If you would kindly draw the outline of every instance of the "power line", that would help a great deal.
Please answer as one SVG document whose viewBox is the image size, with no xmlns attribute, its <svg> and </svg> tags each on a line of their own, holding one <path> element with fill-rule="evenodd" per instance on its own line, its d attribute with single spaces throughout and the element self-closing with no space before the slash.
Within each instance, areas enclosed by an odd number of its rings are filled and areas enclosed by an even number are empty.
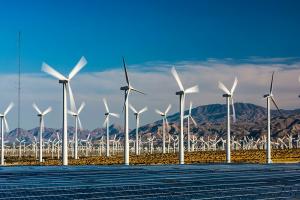
<svg viewBox="0 0 300 200">
<path fill-rule="evenodd" d="M 21 31 L 19 31 L 18 36 L 18 122 L 17 137 L 21 136 L 20 135 L 20 122 L 21 106 Z"/>
</svg>

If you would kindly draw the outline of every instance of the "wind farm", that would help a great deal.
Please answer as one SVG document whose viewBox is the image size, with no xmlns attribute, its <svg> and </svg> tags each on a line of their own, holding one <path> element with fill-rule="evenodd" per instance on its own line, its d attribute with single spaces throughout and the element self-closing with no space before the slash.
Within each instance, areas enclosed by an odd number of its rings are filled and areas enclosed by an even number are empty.
<svg viewBox="0 0 300 200">
<path fill-rule="evenodd" d="M 1 2 L 0 51 L 0 138 L 0 185 L 0 199 L 141 199 L 145 200 L 168 199 L 182 200 L 245 199 L 300 199 L 300 188 L 298 183 L 300 178 L 300 41 L 299 37 L 300 3 L 292 0 L 264 1 L 255 0 L 249 1 L 194 1 L 172 0 L 158 1 L 98 1 L 92 0 L 30 1 L 24 2 L 13 0 Z"/>
</svg>

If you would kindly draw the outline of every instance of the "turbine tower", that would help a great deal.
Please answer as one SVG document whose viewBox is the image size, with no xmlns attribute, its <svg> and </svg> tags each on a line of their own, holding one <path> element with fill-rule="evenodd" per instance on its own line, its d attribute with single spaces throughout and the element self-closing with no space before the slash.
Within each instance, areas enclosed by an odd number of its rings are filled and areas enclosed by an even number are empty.
<svg viewBox="0 0 300 200">
<path fill-rule="evenodd" d="M 171 72 L 175 79 L 180 89 L 180 91 L 176 92 L 176 95 L 179 95 L 180 115 L 180 126 L 179 145 L 179 164 L 184 164 L 184 141 L 183 126 L 184 110 L 185 98 L 186 94 L 195 93 L 199 92 L 198 85 L 196 85 L 185 90 L 179 77 L 174 67 L 173 66 Z"/>
<path fill-rule="evenodd" d="M 229 163 L 231 162 L 231 150 L 230 133 L 230 105 L 232 106 L 233 120 L 234 123 L 236 120 L 234 104 L 233 95 L 234 92 L 238 82 L 236 76 L 232 87 L 230 91 L 227 89 L 223 83 L 219 81 L 218 87 L 223 91 L 226 93 L 222 96 L 226 98 L 227 108 L 227 131 L 226 148 L 226 162 Z"/>
<path fill-rule="evenodd" d="M 163 112 L 157 109 L 154 111 L 157 113 L 161 116 L 163 121 L 162 122 L 163 136 L 162 134 L 163 146 L 163 153 L 166 153 L 166 143 L 165 145 L 166 141 L 166 126 L 168 129 L 169 124 L 168 126 L 167 114 L 171 108 L 171 104 L 169 104 L 166 110 L 164 111 L 166 112 Z"/>
<path fill-rule="evenodd" d="M 135 151 L 136 155 L 139 155 L 139 137 L 138 133 L 139 129 L 139 124 L 140 118 L 139 120 L 140 114 L 141 114 L 149 109 L 146 107 L 145 107 L 139 111 L 138 111 L 130 104 L 129 103 L 130 108 L 134 113 L 136 120 L 136 132 L 135 147 Z"/>
<path fill-rule="evenodd" d="M 192 151 L 191 150 L 190 143 L 191 143 L 190 132 L 190 119 L 191 119 L 194 125 L 197 126 L 197 124 L 195 120 L 194 119 L 191 114 L 192 106 L 192 102 L 190 102 L 189 112 L 188 115 L 184 116 L 184 118 L 187 118 L 187 128 L 188 144 L 188 152 Z"/>
<path fill-rule="evenodd" d="M 60 73 L 58 72 L 47 64 L 43 63 L 42 67 L 42 71 L 43 71 L 56 78 L 57 78 L 62 85 L 63 91 L 63 139 L 62 137 L 63 145 L 63 165 L 68 165 L 68 143 L 67 122 L 67 92 L 68 90 L 70 100 L 70 104 L 71 108 L 72 111 L 76 111 L 75 101 L 73 95 L 72 90 L 70 84 L 71 79 L 87 64 L 86 58 L 82 57 L 81 58 L 74 68 L 73 68 L 68 77 L 68 78 L 64 76 Z"/>
<path fill-rule="evenodd" d="M 124 56 L 123 58 L 123 64 L 125 75 L 127 85 L 120 88 L 120 90 L 123 90 L 124 92 L 125 97 L 124 102 L 124 109 L 123 107 L 124 115 L 124 129 L 125 133 L 124 140 L 124 163 L 125 165 L 129 165 L 129 136 L 128 117 L 128 109 L 129 101 L 128 99 L 131 91 L 137 92 L 142 94 L 146 94 L 142 92 L 138 90 L 137 90 L 131 86 L 128 75 L 127 71 Z"/>
<path fill-rule="evenodd" d="M 4 163 L 4 127 L 7 134 L 8 131 L 9 133 L 9 128 L 6 118 L 7 115 L 14 105 L 12 102 L 11 102 L 4 112 L 3 114 L 0 114 L 1 124 L 1 164 L 3 167 Z"/>
<path fill-rule="evenodd" d="M 103 102 L 105 106 L 106 111 L 105 116 L 105 120 L 103 126 L 107 125 L 106 126 L 106 156 L 109 157 L 110 155 L 110 145 L 109 128 L 109 120 L 110 116 L 115 116 L 113 117 L 119 118 L 119 114 L 113 113 L 110 112 L 109 109 L 107 102 L 105 98 L 103 98 Z"/>
<path fill-rule="evenodd" d="M 42 156 L 43 150 L 43 140 L 44 124 L 44 116 L 50 112 L 51 112 L 52 108 L 50 107 L 49 107 L 43 112 L 41 112 L 37 105 L 34 102 L 33 104 L 33 108 L 37 111 L 38 115 L 37 115 L 40 119 L 40 123 L 39 140 L 39 162 L 43 162 L 43 154 Z"/>
<path fill-rule="evenodd" d="M 282 115 L 282 114 L 274 99 L 272 91 L 273 91 L 273 83 L 274 73 L 273 71 L 272 75 L 270 88 L 269 93 L 264 95 L 263 97 L 267 99 L 267 116 L 268 120 L 267 127 L 268 132 L 267 135 L 267 150 L 266 161 L 268 164 L 272 163 L 271 154 L 271 119 L 270 100 L 274 104 L 279 113 Z"/>
<path fill-rule="evenodd" d="M 79 130 L 82 130 L 82 124 L 79 116 L 81 112 L 85 106 L 85 102 L 82 102 L 82 103 L 79 108 L 78 111 L 70 111 L 69 109 L 68 113 L 75 118 L 75 126 L 74 141 L 75 139 L 74 144 L 74 158 L 77 159 L 78 159 L 78 127 L 79 125 Z"/>
</svg>

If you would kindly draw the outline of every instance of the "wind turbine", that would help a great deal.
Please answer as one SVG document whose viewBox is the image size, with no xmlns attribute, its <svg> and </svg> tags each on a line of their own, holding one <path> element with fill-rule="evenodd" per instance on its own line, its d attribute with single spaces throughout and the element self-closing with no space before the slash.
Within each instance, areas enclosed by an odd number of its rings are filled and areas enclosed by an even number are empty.
<svg viewBox="0 0 300 200">
<path fill-rule="evenodd" d="M 166 110 L 164 111 L 166 112 L 163 112 L 157 109 L 154 111 L 157 113 L 161 116 L 163 121 L 162 120 L 163 132 L 162 138 L 163 140 L 163 153 L 166 153 L 166 144 L 165 146 L 166 140 L 166 134 L 165 136 L 166 131 L 165 130 L 167 125 L 167 129 L 169 125 L 168 126 L 167 114 L 170 110 L 171 108 L 171 104 L 169 104 Z"/>
<path fill-rule="evenodd" d="M 271 154 L 271 118 L 270 103 L 271 100 L 273 104 L 274 104 L 279 113 L 282 115 L 281 111 L 280 111 L 278 106 L 277 105 L 273 96 L 272 89 L 273 91 L 273 85 L 274 73 L 273 71 L 272 75 L 270 88 L 269 93 L 264 95 L 263 97 L 267 99 L 267 116 L 268 120 L 267 127 L 268 131 L 267 136 L 267 153 L 266 158 L 267 158 L 266 162 L 269 164 L 270 163 L 272 163 Z"/>
<path fill-rule="evenodd" d="M 139 128 L 139 122 L 140 118 L 139 120 L 140 114 L 141 114 L 149 109 L 146 107 L 145 107 L 139 111 L 138 111 L 130 104 L 129 103 L 130 108 L 134 113 L 136 120 L 136 132 L 135 147 L 135 151 L 136 155 L 139 155 L 139 138 L 138 134 Z"/>
<path fill-rule="evenodd" d="M 19 158 L 23 157 L 22 156 L 22 143 L 25 143 L 25 140 L 24 139 L 20 139 L 20 141 L 17 137 L 16 139 L 19 143 Z"/>
<path fill-rule="evenodd" d="M 124 129 L 125 133 L 124 140 L 124 163 L 125 165 L 129 165 L 129 136 L 128 117 L 128 109 L 129 101 L 128 99 L 131 91 L 137 92 L 142 94 L 146 94 L 132 87 L 130 83 L 128 75 L 124 57 L 123 58 L 123 65 L 125 73 L 126 81 L 127 85 L 120 88 L 120 90 L 123 90 L 124 92 L 125 97 L 124 102 Z"/>
<path fill-rule="evenodd" d="M 188 131 L 187 129 L 188 143 L 188 151 L 189 153 L 191 149 L 190 146 L 191 141 L 190 134 L 190 119 L 191 119 L 194 125 L 197 126 L 197 124 L 195 120 L 194 119 L 191 114 L 192 106 L 192 102 L 190 102 L 189 112 L 188 115 L 187 115 L 183 118 L 187 118 L 187 122 L 188 120 L 187 124 L 188 128 L 187 126 Z"/>
<path fill-rule="evenodd" d="M 109 120 L 110 116 L 115 116 L 113 117 L 119 118 L 119 114 L 113 113 L 110 112 L 108 106 L 107 102 L 105 98 L 103 98 L 103 102 L 106 110 L 105 116 L 105 120 L 103 126 L 107 125 L 106 126 L 106 156 L 109 157 L 110 155 L 110 147 L 109 126 L 110 126 L 109 124 Z"/>
<path fill-rule="evenodd" d="M 233 118 L 233 122 L 237 121 L 236 120 L 235 110 L 234 105 L 233 94 L 237 85 L 238 81 L 236 76 L 232 87 L 230 91 L 229 91 L 223 83 L 219 81 L 218 86 L 221 90 L 225 92 L 226 93 L 222 96 L 226 98 L 227 108 L 227 132 L 226 149 L 226 162 L 229 163 L 231 162 L 231 150 L 230 133 L 230 105 L 232 106 Z"/>
<path fill-rule="evenodd" d="M 179 77 L 174 67 L 173 66 L 171 72 L 175 79 L 180 89 L 180 91 L 176 92 L 176 95 L 179 95 L 180 115 L 180 126 L 179 145 L 179 164 L 184 164 L 184 139 L 183 128 L 184 110 L 185 98 L 186 94 L 195 93 L 199 92 L 198 85 L 196 85 L 185 90 Z"/>
<path fill-rule="evenodd" d="M 71 79 L 87 64 L 86 58 L 82 57 L 81 58 L 74 68 L 72 70 L 68 76 L 68 78 L 64 76 L 60 73 L 58 72 L 47 64 L 43 63 L 42 67 L 42 71 L 43 71 L 56 78 L 60 81 L 58 82 L 61 83 L 63 87 L 63 165 L 68 165 L 68 143 L 67 122 L 67 87 L 69 93 L 71 110 L 76 112 L 75 102 L 70 84 Z"/>
<path fill-rule="evenodd" d="M 43 162 L 43 158 L 42 154 L 43 150 L 43 137 L 42 135 L 44 131 L 44 116 L 50 112 L 51 112 L 52 108 L 50 107 L 49 107 L 43 112 L 41 112 L 37 105 L 34 102 L 33 104 L 33 108 L 37 111 L 38 115 L 37 115 L 40 119 L 40 125 L 39 142 L 39 162 Z"/>
<path fill-rule="evenodd" d="M 9 130 L 9 127 L 6 119 L 6 115 L 7 115 L 14 105 L 12 102 L 11 102 L 4 112 L 3 114 L 0 114 L 1 124 L 1 165 L 4 165 L 4 127 L 6 132 L 10 131 Z"/>
<path fill-rule="evenodd" d="M 70 111 L 70 110 L 67 112 L 75 118 L 75 128 L 74 141 L 75 139 L 74 144 L 74 158 L 77 159 L 78 159 L 78 127 L 79 125 L 79 129 L 82 130 L 82 124 L 80 119 L 79 116 L 81 112 L 85 106 L 85 102 L 82 102 L 81 106 L 79 107 L 78 111 Z"/>
</svg>

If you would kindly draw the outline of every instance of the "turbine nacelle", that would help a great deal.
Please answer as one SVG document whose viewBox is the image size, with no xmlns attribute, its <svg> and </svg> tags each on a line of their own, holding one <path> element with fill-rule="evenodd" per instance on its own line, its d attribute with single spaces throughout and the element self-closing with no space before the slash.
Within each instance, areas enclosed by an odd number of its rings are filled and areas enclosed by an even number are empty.
<svg viewBox="0 0 300 200">
<path fill-rule="evenodd" d="M 230 94 L 224 94 L 221 96 L 226 97 L 232 97 L 232 95 Z"/>
<path fill-rule="evenodd" d="M 59 80 L 59 83 L 64 84 L 66 84 L 70 81 L 68 80 Z"/>
<path fill-rule="evenodd" d="M 174 94 L 178 95 L 183 95 L 184 93 L 184 91 L 179 91 Z"/>
<path fill-rule="evenodd" d="M 130 87 L 128 86 L 124 86 L 119 89 L 122 90 L 126 91 L 130 89 Z"/>
</svg>

